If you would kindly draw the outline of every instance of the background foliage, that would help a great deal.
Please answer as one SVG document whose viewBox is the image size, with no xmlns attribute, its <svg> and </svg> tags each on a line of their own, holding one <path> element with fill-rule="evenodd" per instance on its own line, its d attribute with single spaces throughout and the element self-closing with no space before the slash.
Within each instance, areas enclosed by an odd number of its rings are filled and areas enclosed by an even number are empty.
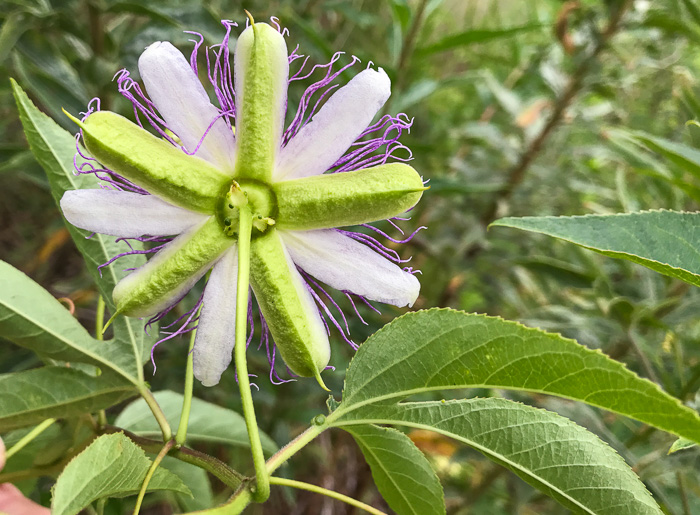
<svg viewBox="0 0 700 515">
<path fill-rule="evenodd" d="M 416 117 L 411 133 L 404 141 L 414 152 L 413 164 L 432 184 L 409 225 L 430 227 L 401 249 L 422 272 L 422 293 L 415 308 L 446 306 L 512 319 L 570 337 L 593 349 L 600 349 L 693 407 L 700 382 L 700 294 L 692 286 L 625 261 L 613 260 L 547 236 L 487 225 L 500 216 L 606 214 L 653 209 L 698 210 L 700 180 L 675 160 L 641 146 L 637 131 L 693 146 L 700 142 L 700 128 L 685 123 L 700 115 L 697 48 L 700 41 L 700 10 L 694 0 L 619 1 L 499 0 L 356 0 L 131 2 L 114 0 L 0 1 L 0 77 L 14 77 L 43 111 L 73 132 L 60 107 L 77 114 L 94 95 L 102 98 L 102 106 L 128 115 L 131 107 L 118 95 L 111 76 L 123 66 L 135 72 L 138 55 L 149 42 L 168 39 L 184 49 L 191 47 L 183 30 L 199 30 L 211 44 L 221 39 L 220 19 L 242 20 L 244 7 L 260 19 L 275 15 L 290 29 L 292 41 L 319 63 L 340 49 L 383 67 L 393 79 L 393 94 L 387 109 Z M 93 328 L 98 293 L 53 203 L 46 176 L 26 147 L 8 79 L 0 83 L 0 257 L 36 280 L 58 298 L 68 298 L 84 327 Z M 502 396 L 559 412 L 599 435 L 625 458 L 669 514 L 700 511 L 697 448 L 665 456 L 674 437 L 612 414 L 563 400 L 483 389 L 424 396 L 429 400 L 449 397 Z M 560 513 L 564 509 L 497 464 L 441 436 L 414 429 L 407 434 L 428 456 L 443 483 L 449 513 Z M 362 455 L 347 432 L 326 432 L 289 465 L 288 476 L 331 488 L 385 509 Z M 250 370 L 259 375 L 255 396 L 260 426 L 278 444 L 289 440 L 316 415 L 326 398 L 310 380 L 275 387 L 268 382 L 265 352 L 251 354 Z M 349 513 L 348 507 L 312 494 L 275 488 L 269 513 Z M 156 350 L 158 373 L 148 379 L 154 390 L 180 389 L 187 341 L 169 341 Z M 228 371 L 215 389 L 195 385 L 195 396 L 240 412 L 233 371 Z M 33 353 L 3 341 L 0 373 L 29 370 L 40 363 Z M 381 315 L 362 310 L 368 327 L 351 317 L 351 336 L 358 343 L 400 313 L 386 306 Z M 332 362 L 339 370 L 326 381 L 337 395 L 352 351 L 335 334 Z M 246 462 L 246 450 L 233 451 L 212 437 L 197 445 L 233 465 Z M 38 500 L 48 501 L 50 480 L 25 480 L 20 486 Z M 219 484 L 202 480 L 198 498 L 223 500 Z M 71 427 L 56 426 L 32 444 L 35 454 L 59 431 L 70 435 Z M 114 499 L 105 507 L 108 513 L 124 513 L 134 501 Z M 147 498 L 154 513 L 161 508 L 157 494 Z M 107 412 L 113 422 L 123 405 Z M 19 435 L 4 435 L 8 444 Z"/>
</svg>

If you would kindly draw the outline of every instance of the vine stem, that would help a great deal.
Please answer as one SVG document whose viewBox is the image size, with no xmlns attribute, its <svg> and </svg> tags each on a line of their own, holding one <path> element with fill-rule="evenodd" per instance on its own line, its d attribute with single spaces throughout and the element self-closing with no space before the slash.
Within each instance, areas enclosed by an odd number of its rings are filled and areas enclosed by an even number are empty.
<svg viewBox="0 0 700 515">
<path fill-rule="evenodd" d="M 330 427 L 329 420 L 334 415 L 330 415 L 323 424 L 314 424 L 268 459 L 266 466 L 268 474 L 271 474 L 291 457 L 313 440 L 325 430 Z M 253 500 L 250 490 L 246 488 L 240 488 L 229 500 L 226 505 L 222 506 L 222 513 L 233 515 L 239 515 Z"/>
<path fill-rule="evenodd" d="M 266 466 L 256 419 L 246 360 L 246 340 L 249 286 L 250 282 L 250 249 L 252 226 L 252 213 L 250 208 L 247 204 L 240 207 L 238 245 L 238 265 L 234 352 L 237 377 L 241 398 L 243 412 L 250 443 L 256 478 L 256 486 L 252 497 L 255 501 L 261 503 L 267 500 L 270 494 L 269 476 Z"/>
<path fill-rule="evenodd" d="M 101 295 L 98 296 L 95 321 L 95 339 L 102 342 L 104 338 L 103 333 L 104 326 L 105 304 L 104 297 Z M 98 423 L 100 427 L 104 427 L 107 424 L 106 411 L 101 409 L 98 413 Z"/>
<path fill-rule="evenodd" d="M 57 420 L 54 418 L 50 418 L 45 420 L 40 424 L 23 437 L 15 444 L 11 448 L 7 450 L 5 455 L 5 459 L 8 460 L 38 436 Z"/>
<path fill-rule="evenodd" d="M 294 488 L 308 491 L 320 494 L 340 501 L 356 507 L 374 515 L 387 515 L 386 513 L 379 510 L 358 500 L 352 498 L 334 491 L 330 490 L 311 484 L 299 481 L 276 477 L 270 478 L 270 483 L 274 485 L 286 486 Z"/>
<path fill-rule="evenodd" d="M 134 515 L 138 515 L 141 507 L 142 502 L 146 493 L 149 483 L 157 468 L 163 459 L 174 446 L 176 442 L 173 440 L 168 440 L 157 455 L 146 474 L 134 508 Z"/>
<path fill-rule="evenodd" d="M 170 441 L 172 437 L 172 431 L 165 415 L 150 390 L 143 384 L 139 386 L 139 392 L 151 410 L 155 418 L 161 429 L 163 437 L 163 441 L 166 442 Z"/>
<path fill-rule="evenodd" d="M 186 438 L 191 409 L 193 390 L 193 351 L 197 330 L 196 326 L 192 331 L 189 345 L 185 377 L 185 382 L 183 396 L 183 404 L 179 423 L 175 439 L 177 448 L 184 445 Z M 203 304 L 200 304 L 195 317 L 199 317 Z"/>
<path fill-rule="evenodd" d="M 105 303 L 104 298 L 100 295 L 98 297 L 95 323 L 96 327 L 95 332 L 95 339 L 102 341 L 104 338 L 103 333 L 104 323 L 105 307 Z"/>
</svg>

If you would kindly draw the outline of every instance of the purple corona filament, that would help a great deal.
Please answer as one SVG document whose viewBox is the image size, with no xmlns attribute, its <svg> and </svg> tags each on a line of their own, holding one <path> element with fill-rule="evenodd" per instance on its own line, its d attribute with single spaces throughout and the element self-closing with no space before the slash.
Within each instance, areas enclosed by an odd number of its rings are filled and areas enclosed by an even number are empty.
<svg viewBox="0 0 700 515">
<path fill-rule="evenodd" d="M 239 25 L 229 20 L 222 20 L 226 32 L 220 44 L 204 46 L 205 37 L 197 32 L 185 31 L 196 38 L 188 40 L 194 44 L 189 61 L 191 69 L 198 75 L 198 59 L 202 50 L 207 66 L 207 75 L 219 104 L 219 113 L 211 122 L 195 148 L 191 151 L 183 147 L 151 101 L 126 69 L 119 70 L 113 78 L 119 91 L 132 105 L 136 122 L 144 129 L 144 121 L 161 137 L 189 155 L 195 155 L 215 123 L 222 118 L 231 129 L 235 126 L 235 93 L 230 60 L 229 43 L 232 29 Z M 409 132 L 414 120 L 403 113 L 395 115 L 385 115 L 363 132 L 344 155 L 329 168 L 328 173 L 341 173 L 384 164 L 391 161 L 404 162 L 412 160 L 411 150 L 399 141 L 404 131 Z M 286 145 L 314 116 L 333 92 L 340 87 L 339 77 L 361 60 L 352 55 L 350 61 L 336 68 L 336 64 L 345 55 L 342 51 L 335 53 L 328 63 L 308 66 L 310 57 L 299 53 L 298 46 L 288 56 L 289 63 L 299 67 L 294 72 L 290 71 L 289 84 L 312 81 L 302 94 L 296 113 L 283 135 L 282 144 Z M 342 308 L 321 285 L 307 274 L 300 270 L 309 291 L 316 302 L 325 328 L 330 335 L 329 321 L 338 331 L 344 341 L 356 350 L 359 346 L 350 339 L 350 327 Z M 74 157 L 75 174 L 93 174 L 101 183 L 102 188 L 128 191 L 145 195 L 149 193 L 113 171 L 103 167 L 93 158 L 84 154 L 80 144 L 82 136 L 81 130 L 76 137 L 76 153 Z M 276 347 L 272 341 L 267 324 L 261 312 L 253 303 L 251 295 L 248 308 L 249 334 L 245 345 L 250 346 L 255 328 L 253 313 L 257 313 L 260 326 L 259 350 L 264 346 L 270 367 L 269 380 L 276 385 L 296 380 L 280 378 L 276 368 Z M 146 235 L 138 238 L 116 238 L 117 242 L 124 241 L 130 249 L 117 255 L 97 267 L 100 271 L 120 258 L 130 255 L 155 254 L 174 238 L 168 236 Z M 198 319 L 197 313 L 203 301 L 203 293 L 192 308 L 160 329 L 166 336 L 157 341 L 151 349 L 151 361 L 156 372 L 154 350 L 160 343 L 196 330 Z M 340 229 L 335 230 L 365 245 L 397 264 L 407 263 L 410 259 L 402 259 L 398 252 L 368 234 Z M 411 220 L 406 218 L 395 217 L 386 221 L 405 238 L 398 239 L 369 224 L 361 224 L 364 228 L 395 244 L 408 243 L 425 226 L 420 227 L 407 236 L 395 222 Z M 382 313 L 363 296 L 343 291 L 359 320 L 367 326 L 359 311 L 354 298 L 358 299 L 374 312 Z M 185 296 L 147 320 L 144 331 L 164 319 Z M 101 108 L 99 98 L 94 98 L 90 102 L 82 120 Z M 281 27 L 277 18 L 272 17 L 271 23 L 284 37 L 289 35 L 288 29 Z M 134 248 L 131 240 L 154 247 L 147 249 Z M 340 314 L 340 322 L 327 303 Z M 408 273 L 421 273 L 409 267 L 405 267 Z"/>
</svg>

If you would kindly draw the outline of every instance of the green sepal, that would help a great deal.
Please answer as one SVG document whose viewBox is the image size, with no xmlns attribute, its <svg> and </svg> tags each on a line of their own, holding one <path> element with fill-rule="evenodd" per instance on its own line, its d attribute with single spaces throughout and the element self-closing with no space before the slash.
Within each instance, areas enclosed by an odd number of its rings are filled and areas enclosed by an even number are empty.
<svg viewBox="0 0 700 515">
<path fill-rule="evenodd" d="M 276 183 L 273 187 L 278 203 L 277 228 L 289 230 L 306 230 L 350 226 L 390 218 L 404 212 L 414 206 L 420 199 L 425 188 L 421 178 L 412 167 L 401 163 L 391 163 L 357 171 L 320 175 Z"/>
<path fill-rule="evenodd" d="M 264 23 L 254 23 L 239 36 L 235 48 L 236 80 L 236 98 L 237 102 L 236 125 L 237 155 L 235 178 L 248 178 L 268 182 L 272 174 L 273 167 L 283 130 L 285 101 L 286 97 L 288 62 L 286 44 L 282 35 L 275 29 Z"/>
<path fill-rule="evenodd" d="M 137 185 L 171 203 L 187 209 L 212 215 L 216 206 L 217 199 L 228 190 L 231 178 L 208 162 L 198 157 L 188 155 L 168 142 L 157 137 L 125 118 L 115 113 L 107 111 L 99 111 L 89 116 L 83 123 L 71 117 L 83 130 L 84 142 L 89 152 L 105 166 Z"/>
<path fill-rule="evenodd" d="M 210 217 L 204 224 L 181 235 L 152 258 L 144 265 L 118 283 L 113 291 L 113 298 L 119 314 L 139 317 L 151 315 L 163 309 L 189 291 L 196 281 L 208 270 L 224 251 L 234 244 L 235 240 L 226 236 L 216 217 Z"/>
<path fill-rule="evenodd" d="M 314 327 L 309 311 L 316 309 L 315 305 L 306 305 L 302 296 L 306 286 L 298 273 L 294 276 L 290 268 L 291 261 L 287 257 L 277 229 L 273 229 L 251 241 L 251 284 L 261 311 L 284 361 L 293 373 L 303 377 L 319 377 L 320 372 L 324 370 L 330 358 L 330 349 L 325 334 L 317 331 L 324 331 L 323 327 Z"/>
</svg>

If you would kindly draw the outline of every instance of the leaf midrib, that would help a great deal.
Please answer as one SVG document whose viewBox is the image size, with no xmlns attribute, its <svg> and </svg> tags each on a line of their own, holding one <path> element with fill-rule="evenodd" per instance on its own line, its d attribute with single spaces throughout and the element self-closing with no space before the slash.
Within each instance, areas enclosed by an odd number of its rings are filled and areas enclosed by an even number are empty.
<svg viewBox="0 0 700 515">
<path fill-rule="evenodd" d="M 399 493 L 401 497 L 414 514 L 418 514 L 413 508 L 412 504 L 404 494 L 402 489 L 399 486 L 394 480 L 392 475 L 383 464 L 371 447 L 365 443 L 364 438 L 360 437 L 363 442 L 361 445 L 375 460 L 375 461 L 382 470 L 385 475 L 394 486 L 395 490 Z M 359 437 L 354 433 L 352 433 L 355 438 Z"/>
<path fill-rule="evenodd" d="M 56 339 L 62 342 L 68 347 L 88 356 L 95 361 L 113 370 L 137 386 L 139 383 L 134 377 L 127 372 L 116 366 L 111 362 L 87 349 L 82 347 L 76 346 L 75 342 L 53 331 L 47 326 L 42 325 L 39 321 L 36 321 L 15 306 L 11 306 L 0 298 L 0 304 L 16 316 L 20 316 L 27 322 L 38 328 L 42 331 L 52 336 Z M 92 338 L 88 335 L 85 341 L 100 342 Z"/>
</svg>

